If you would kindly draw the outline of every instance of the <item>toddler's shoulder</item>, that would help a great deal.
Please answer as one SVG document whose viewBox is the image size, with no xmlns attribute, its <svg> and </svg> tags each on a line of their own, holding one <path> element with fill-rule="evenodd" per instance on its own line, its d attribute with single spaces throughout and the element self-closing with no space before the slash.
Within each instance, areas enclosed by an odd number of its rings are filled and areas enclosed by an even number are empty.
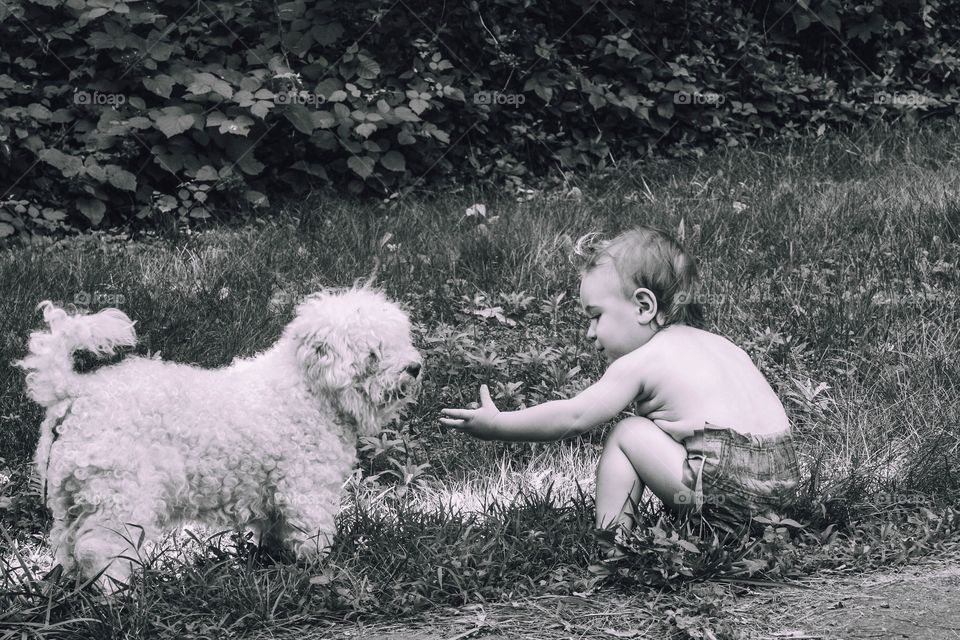
<svg viewBox="0 0 960 640">
<path fill-rule="evenodd" d="M 657 335 L 657 339 L 649 341 L 651 348 L 647 357 L 660 361 L 663 366 L 687 369 L 709 368 L 723 362 L 726 368 L 750 368 L 754 366 L 751 358 L 742 348 L 723 335 L 687 325 L 672 325 Z"/>
<path fill-rule="evenodd" d="M 685 350 L 697 350 L 727 340 L 719 335 L 706 330 L 683 324 L 675 324 L 665 328 L 657 333 L 654 339 L 650 341 L 651 351 L 674 352 Z"/>
</svg>

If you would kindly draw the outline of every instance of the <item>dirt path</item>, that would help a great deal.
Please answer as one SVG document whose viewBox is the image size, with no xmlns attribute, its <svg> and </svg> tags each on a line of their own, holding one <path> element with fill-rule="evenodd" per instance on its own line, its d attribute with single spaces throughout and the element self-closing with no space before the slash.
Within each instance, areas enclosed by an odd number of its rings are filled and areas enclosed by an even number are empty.
<svg viewBox="0 0 960 640">
<path fill-rule="evenodd" d="M 926 640 L 960 639 L 960 556 L 928 558 L 921 564 L 865 576 L 837 578 L 822 577 L 809 583 L 813 590 L 788 589 L 760 598 L 753 610 L 758 614 L 782 611 L 781 615 L 774 615 L 782 629 L 767 636 L 778 638 L 832 638 L 855 639 L 866 638 Z"/>
<path fill-rule="evenodd" d="M 721 586 L 728 597 L 723 616 L 745 637 L 775 640 L 854 640 L 863 639 L 960 640 L 960 554 L 927 558 L 909 567 L 863 575 L 822 575 L 805 582 L 806 588 L 767 587 L 746 589 L 730 585 Z M 655 603 L 657 596 L 627 597 L 603 593 L 589 597 L 547 597 L 515 603 L 500 603 L 440 611 L 421 620 L 371 625 L 337 625 L 311 635 L 299 635 L 306 640 L 333 638 L 349 640 L 476 640 L 486 638 L 520 638 L 527 640 L 579 638 L 618 639 L 666 638 L 662 617 L 665 603 Z M 718 589 L 715 584 L 703 588 Z"/>
</svg>

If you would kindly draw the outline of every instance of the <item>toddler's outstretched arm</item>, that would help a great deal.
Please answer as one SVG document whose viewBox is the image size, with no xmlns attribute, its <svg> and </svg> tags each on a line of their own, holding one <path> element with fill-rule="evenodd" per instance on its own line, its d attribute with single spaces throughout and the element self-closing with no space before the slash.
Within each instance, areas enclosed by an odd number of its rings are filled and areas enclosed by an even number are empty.
<svg viewBox="0 0 960 640">
<path fill-rule="evenodd" d="M 461 430 L 480 439 L 518 441 L 551 441 L 582 433 L 614 418 L 643 391 L 639 362 L 626 356 L 613 362 L 600 380 L 573 398 L 553 401 L 518 411 L 502 412 L 495 407 L 486 385 L 480 386 L 481 406 L 477 409 L 442 409 L 440 423 Z"/>
</svg>

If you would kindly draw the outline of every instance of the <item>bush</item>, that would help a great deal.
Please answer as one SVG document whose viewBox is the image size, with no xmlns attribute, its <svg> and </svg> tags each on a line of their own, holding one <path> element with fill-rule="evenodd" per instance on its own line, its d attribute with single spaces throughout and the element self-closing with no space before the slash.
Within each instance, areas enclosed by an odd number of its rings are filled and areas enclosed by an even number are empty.
<svg viewBox="0 0 960 640">
<path fill-rule="evenodd" d="M 352 3 L 315 2 L 122 2 L 114 0 L 21 0 L 0 6 L 1 61 L 7 72 L 0 74 L 0 177 L 11 186 L 0 208 L 0 236 L 26 231 L 109 225 L 130 220 L 204 218 L 267 205 L 278 184 L 300 194 L 320 184 L 395 197 L 427 180 L 488 179 L 517 185 L 556 170 L 595 169 L 663 147 L 689 149 L 845 125 L 863 119 L 956 113 L 957 89 L 951 79 L 960 69 L 953 44 L 960 38 L 960 9 L 937 0 L 879 0 L 854 4 L 831 0 L 761 2 L 748 9 L 722 0 L 593 3 L 581 0 L 538 6 L 523 0 L 428 4 L 411 9 L 377 0 Z"/>
</svg>

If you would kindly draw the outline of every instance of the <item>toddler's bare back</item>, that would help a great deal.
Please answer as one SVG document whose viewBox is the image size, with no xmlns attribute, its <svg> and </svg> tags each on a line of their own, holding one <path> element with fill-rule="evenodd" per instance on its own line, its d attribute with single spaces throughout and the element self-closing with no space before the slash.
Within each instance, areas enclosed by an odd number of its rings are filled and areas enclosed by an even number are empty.
<svg viewBox="0 0 960 640">
<path fill-rule="evenodd" d="M 673 325 L 660 331 L 646 344 L 624 357 L 640 369 L 644 387 L 633 406 L 634 413 L 648 418 L 676 440 L 681 441 L 708 423 L 746 434 L 768 434 L 789 431 L 789 422 L 779 398 L 745 352 L 724 337 L 685 325 Z"/>
</svg>

